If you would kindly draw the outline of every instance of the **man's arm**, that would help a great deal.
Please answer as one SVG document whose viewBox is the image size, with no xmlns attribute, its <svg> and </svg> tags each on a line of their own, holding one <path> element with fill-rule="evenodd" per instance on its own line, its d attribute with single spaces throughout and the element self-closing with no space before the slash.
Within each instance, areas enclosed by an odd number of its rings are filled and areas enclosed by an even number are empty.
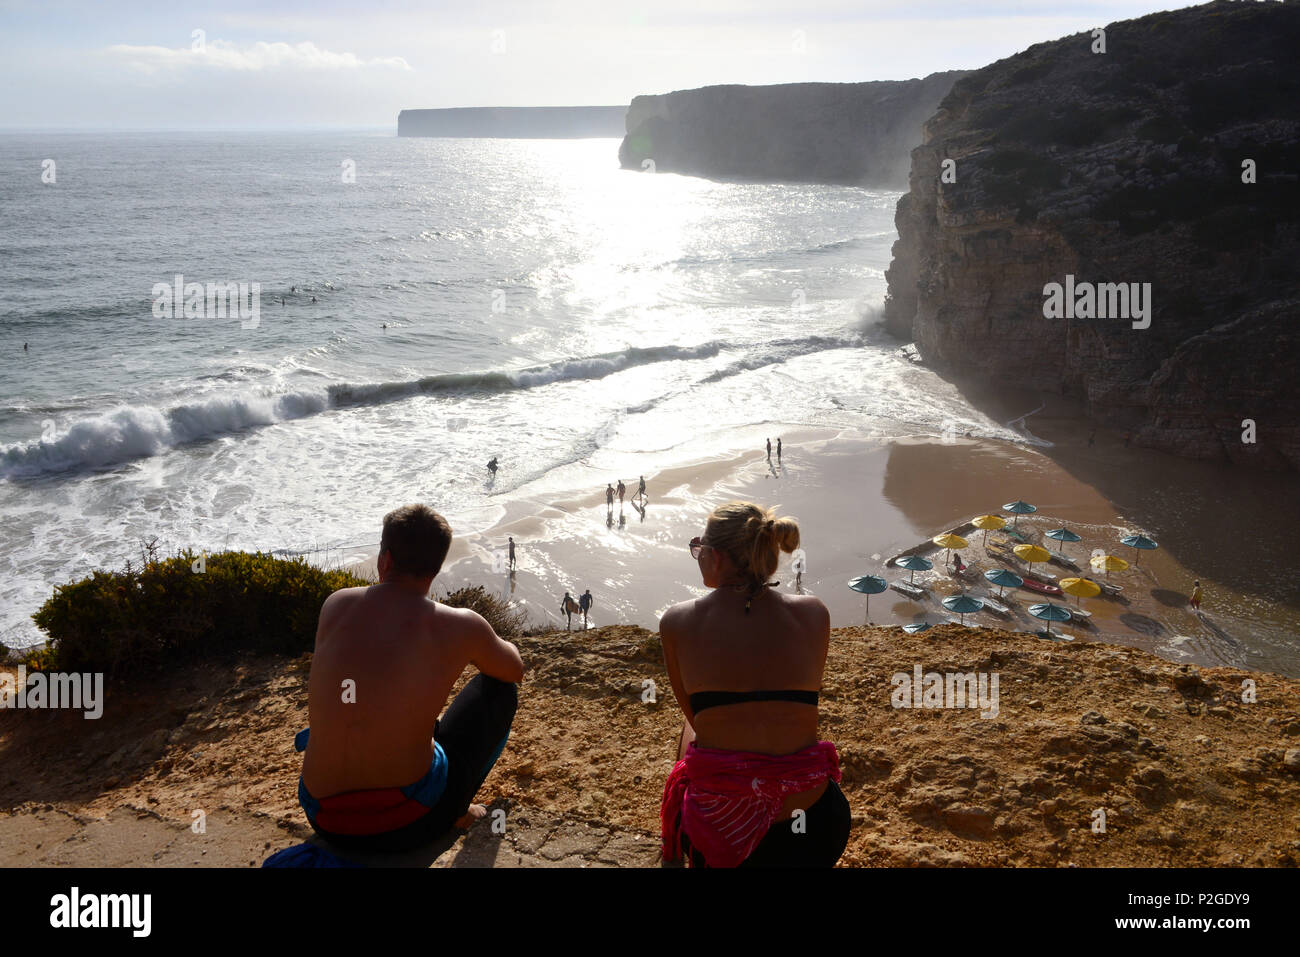
<svg viewBox="0 0 1300 957">
<path fill-rule="evenodd" d="M 474 611 L 464 610 L 463 614 L 467 617 L 470 657 L 470 663 L 485 675 L 510 683 L 519 683 L 524 677 L 525 667 L 518 649 L 514 644 L 500 638 L 489 623 Z"/>
</svg>

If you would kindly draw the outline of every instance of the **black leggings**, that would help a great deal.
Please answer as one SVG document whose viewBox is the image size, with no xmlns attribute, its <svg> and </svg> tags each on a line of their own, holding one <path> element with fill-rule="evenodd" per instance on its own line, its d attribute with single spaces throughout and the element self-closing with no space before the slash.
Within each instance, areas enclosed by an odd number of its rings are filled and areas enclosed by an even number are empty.
<svg viewBox="0 0 1300 957">
<path fill-rule="evenodd" d="M 806 812 L 804 833 L 793 832 L 793 819 L 774 822 L 762 840 L 739 866 L 749 868 L 817 868 L 834 866 L 847 846 L 851 822 L 850 806 L 835 781 L 829 781 L 826 791 Z M 688 851 L 692 867 L 708 867 L 701 853 L 692 847 L 683 832 L 683 843 Z"/>
<path fill-rule="evenodd" d="M 517 686 L 479 673 L 470 680 L 435 724 L 434 740 L 443 748 L 448 764 L 446 785 L 438 802 L 423 817 L 399 829 L 373 835 L 338 835 L 316 828 L 318 834 L 341 849 L 377 852 L 405 851 L 430 843 L 452 829 L 457 819 L 464 816 L 503 749 L 517 709 Z"/>
</svg>

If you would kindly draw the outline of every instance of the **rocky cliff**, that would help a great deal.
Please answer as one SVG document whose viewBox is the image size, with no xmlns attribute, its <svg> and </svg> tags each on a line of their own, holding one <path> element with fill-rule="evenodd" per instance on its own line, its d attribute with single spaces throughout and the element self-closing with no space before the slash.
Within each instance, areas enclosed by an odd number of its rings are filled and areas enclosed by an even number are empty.
<svg viewBox="0 0 1300 957">
<path fill-rule="evenodd" d="M 1300 212 L 1300 89 L 1294 60 L 1300 45 L 1300 4 L 1215 3 L 1108 25 L 1102 37 L 1088 32 L 1039 45 L 959 79 L 925 127 L 923 143 L 913 152 L 909 191 L 898 203 L 886 318 L 892 333 L 915 342 L 926 362 L 942 371 L 1080 397 L 1099 421 L 1130 430 L 1136 443 L 1196 458 L 1222 458 L 1269 468 L 1300 469 L 1300 271 L 1296 269 Z M 1104 289 L 1105 310 L 1086 300 L 1104 284 L 1129 284 L 1128 293 L 1150 291 L 1148 317 L 1124 316 L 1119 286 Z M 1044 317 L 1052 282 L 1075 291 L 1061 318 Z M 1255 442 L 1244 441 L 1246 418 L 1255 421 Z"/>
<path fill-rule="evenodd" d="M 951 71 L 913 80 L 854 83 L 806 83 L 765 86 L 724 85 L 634 98 L 627 112 L 627 134 L 618 152 L 622 167 L 641 170 L 646 160 L 653 160 L 655 170 L 735 180 L 835 183 L 903 188 L 907 181 L 909 151 L 921 141 L 921 126 L 963 71 Z"/>
</svg>

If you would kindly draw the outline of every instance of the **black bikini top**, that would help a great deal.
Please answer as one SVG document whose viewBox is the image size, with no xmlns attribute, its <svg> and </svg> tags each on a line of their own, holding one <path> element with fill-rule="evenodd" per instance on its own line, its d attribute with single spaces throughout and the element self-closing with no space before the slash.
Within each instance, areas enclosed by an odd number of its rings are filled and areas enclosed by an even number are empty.
<svg viewBox="0 0 1300 957">
<path fill-rule="evenodd" d="M 817 706 L 819 699 L 819 692 L 803 690 L 777 690 L 773 691 L 749 691 L 741 692 L 719 691 L 705 691 L 693 693 L 689 697 L 690 707 L 695 714 L 712 707 L 757 701 L 787 701 Z"/>
</svg>

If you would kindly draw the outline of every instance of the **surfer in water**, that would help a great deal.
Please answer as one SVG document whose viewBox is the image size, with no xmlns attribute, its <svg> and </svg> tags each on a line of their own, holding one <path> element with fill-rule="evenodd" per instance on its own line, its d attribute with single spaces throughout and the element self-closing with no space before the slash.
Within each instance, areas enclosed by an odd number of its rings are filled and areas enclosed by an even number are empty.
<svg viewBox="0 0 1300 957">
<path fill-rule="evenodd" d="M 495 456 L 487 462 L 487 467 L 493 479 L 495 479 L 498 468 L 498 460 Z"/>
</svg>

